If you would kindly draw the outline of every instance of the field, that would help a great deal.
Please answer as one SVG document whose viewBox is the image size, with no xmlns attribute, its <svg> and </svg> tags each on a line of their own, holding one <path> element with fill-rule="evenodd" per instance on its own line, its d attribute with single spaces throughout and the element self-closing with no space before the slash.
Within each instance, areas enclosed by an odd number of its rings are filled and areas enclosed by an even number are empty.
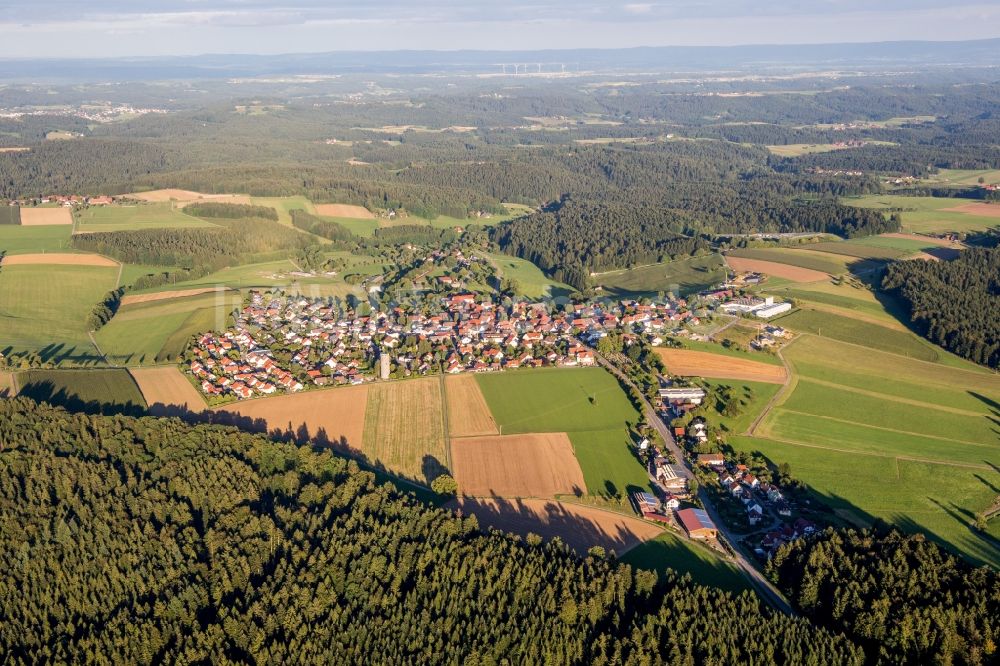
<svg viewBox="0 0 1000 666">
<path fill-rule="evenodd" d="M 77 224 L 76 233 L 136 230 L 160 228 L 179 228 L 216 227 L 216 225 L 184 213 L 171 202 L 157 202 L 132 205 L 93 206 L 76 213 Z"/>
<path fill-rule="evenodd" d="M 9 256 L 14 254 L 62 251 L 71 251 L 70 245 L 72 230 L 71 226 L 45 226 L 25 227 L 18 225 L 0 225 L 0 251 L 4 251 Z"/>
<path fill-rule="evenodd" d="M 443 409 L 442 380 L 437 377 L 386 383 L 375 383 L 368 390 L 368 399 L 361 450 L 365 458 L 369 463 L 408 478 L 427 484 L 448 467 L 448 457 Z"/>
<path fill-rule="evenodd" d="M 979 178 L 983 178 L 985 184 L 1000 183 L 1000 170 L 971 170 L 949 169 L 940 169 L 938 173 L 930 175 L 924 179 L 937 185 L 961 187 L 975 186 L 979 184 Z"/>
<path fill-rule="evenodd" d="M 690 574 L 694 582 L 721 588 L 736 593 L 749 589 L 748 579 L 733 565 L 717 556 L 706 548 L 686 542 L 671 532 L 664 532 L 656 538 L 637 545 L 620 558 L 621 562 L 636 568 L 650 569 L 662 574 L 672 570 L 681 575 Z"/>
<path fill-rule="evenodd" d="M 661 527 L 643 520 L 596 508 L 571 503 L 540 499 L 506 500 L 495 498 L 480 499 L 464 498 L 448 504 L 449 508 L 460 510 L 464 515 L 476 515 L 481 528 L 491 527 L 525 536 L 532 533 L 547 539 L 557 537 L 581 555 L 585 555 L 592 546 L 599 546 L 620 555 L 641 543 L 657 538 L 664 531 Z"/>
<path fill-rule="evenodd" d="M 611 499 L 621 500 L 628 489 L 647 489 L 648 478 L 642 465 L 634 456 L 627 424 L 634 424 L 640 417 L 613 377 L 603 370 L 596 368 L 577 369 L 533 369 L 475 376 L 502 434 L 545 433 L 566 433 L 570 438 L 589 493 Z"/>
<path fill-rule="evenodd" d="M 22 207 L 20 210 L 20 225 L 25 226 L 72 225 L 73 221 L 72 215 L 69 209 L 64 207 Z"/>
<path fill-rule="evenodd" d="M 131 369 L 130 373 L 141 391 L 150 413 L 154 415 L 170 415 L 178 413 L 192 412 L 199 413 L 205 409 L 206 405 L 199 392 L 178 368 L 172 366 L 153 368 Z"/>
<path fill-rule="evenodd" d="M 773 273 L 778 276 L 801 282 L 807 282 L 828 278 L 822 274 L 835 275 L 846 273 L 851 268 L 861 268 L 866 266 L 866 262 L 857 258 L 799 248 L 753 248 L 732 250 L 726 257 L 727 261 L 732 267 L 734 257 L 741 261 L 746 259 L 777 263 L 810 271 L 810 273 L 788 274 Z M 766 270 L 750 268 L 741 270 Z M 818 273 L 823 277 L 815 277 Z M 772 271 L 777 268 L 772 266 Z"/>
<path fill-rule="evenodd" d="M 881 293 L 877 298 L 875 293 L 860 283 L 846 280 L 839 283 L 829 281 L 774 288 L 773 293 L 803 301 L 808 301 L 808 307 L 815 309 L 831 308 L 837 313 L 900 330 L 905 329 L 898 319 L 885 309 L 888 305 L 894 307 L 890 297 Z"/>
<path fill-rule="evenodd" d="M 113 267 L 117 269 L 120 264 L 112 259 L 96 254 L 48 253 L 33 253 L 31 254 L 21 254 L 5 256 L 0 263 L 4 267 L 37 265 L 95 267 Z"/>
<path fill-rule="evenodd" d="M 887 243 L 872 244 L 849 241 L 822 242 L 809 245 L 809 250 L 853 257 L 860 259 L 894 259 L 904 255 L 909 252 L 891 246 Z"/>
<path fill-rule="evenodd" d="M 581 495 L 586 492 L 583 474 L 573 452 L 573 445 L 564 433 L 532 434 L 460 438 L 451 440 L 451 451 L 453 471 L 462 494 L 472 496 L 496 496 L 508 498 L 533 497 L 554 497 L 561 494 Z"/>
<path fill-rule="evenodd" d="M 547 278 L 537 266 L 526 260 L 508 255 L 495 253 L 486 255 L 498 269 L 503 278 L 515 280 L 518 284 L 518 293 L 527 297 L 535 299 L 556 297 L 566 295 L 575 290 L 571 287 Z"/>
<path fill-rule="evenodd" d="M 122 413 L 138 415 L 146 409 L 146 403 L 138 387 L 127 371 L 119 369 L 89 369 L 85 370 L 30 370 L 18 374 L 17 381 L 21 389 L 19 395 L 65 407 L 71 411 L 85 411 L 89 413 L 117 414 Z"/>
<path fill-rule="evenodd" d="M 890 522 L 907 531 L 922 531 L 966 554 L 975 561 L 1000 564 L 1000 549 L 968 528 L 972 517 L 992 500 L 1000 483 L 1000 444 L 995 421 L 1000 403 L 1000 377 L 976 366 L 950 367 L 807 334 L 790 344 L 784 352 L 797 374 L 794 389 L 767 415 L 753 437 L 732 437 L 729 442 L 740 449 L 763 451 L 774 463 L 789 462 L 794 476 L 804 481 L 844 518 L 859 524 L 871 524 L 876 518 Z"/>
<path fill-rule="evenodd" d="M 724 280 L 726 276 L 722 259 L 717 253 L 705 256 L 678 260 L 624 270 L 601 273 L 594 278 L 607 292 L 622 296 L 645 294 L 654 294 L 658 292 L 671 292 L 683 295 L 699 291 Z"/>
<path fill-rule="evenodd" d="M 796 157 L 804 155 L 850 149 L 854 146 L 844 146 L 833 144 L 784 144 L 782 145 L 769 145 L 765 146 L 771 153 L 781 157 Z M 866 144 L 889 145 L 895 145 L 894 143 L 883 141 L 866 141 Z"/>
<path fill-rule="evenodd" d="M 208 194 L 178 189 L 160 189 L 134 193 L 124 195 L 130 198 L 148 202 L 164 202 L 175 201 L 183 203 L 188 203 L 196 201 L 211 201 L 227 203 L 250 203 L 250 198 L 244 195 L 232 194 Z"/>
<path fill-rule="evenodd" d="M 0 205 L 0 225 L 20 225 L 20 219 L 19 208 L 18 206 Z"/>
<path fill-rule="evenodd" d="M 658 348 L 656 352 L 672 375 L 736 379 L 769 383 L 783 383 L 787 377 L 785 368 L 782 366 L 707 352 L 684 349 Z"/>
<path fill-rule="evenodd" d="M 227 414 L 233 417 L 233 422 L 247 429 L 262 430 L 273 433 L 290 434 L 299 440 L 314 439 L 319 443 L 326 442 L 343 449 L 358 452 L 361 448 L 366 419 L 366 410 L 369 400 L 369 386 L 360 385 L 248 400 L 222 406 L 214 409 L 217 414 Z"/>
<path fill-rule="evenodd" d="M 374 214 L 366 208 L 362 206 L 346 204 L 315 204 L 314 208 L 317 215 L 328 217 L 360 219 L 375 219 Z"/>
<path fill-rule="evenodd" d="M 121 306 L 134 305 L 142 303 L 146 303 L 169 299 L 189 297 L 206 293 L 213 293 L 226 290 L 224 287 L 205 287 L 185 290 L 175 290 L 141 294 L 131 294 L 124 296 L 121 300 Z"/>
<path fill-rule="evenodd" d="M 115 284 L 119 268 L 64 265 L 7 265 L 6 261 L 0 272 L 0 354 L 15 351 L 37 352 L 45 361 L 87 364 L 100 361 L 87 333 L 86 320 L 92 309 Z"/>
<path fill-rule="evenodd" d="M 0 398 L 4 398 L 13 397 L 17 392 L 17 385 L 14 373 L 10 372 L 0 372 Z"/>
<path fill-rule="evenodd" d="M 938 232 L 966 232 L 982 230 L 1000 224 L 995 212 L 992 208 L 985 216 L 979 208 L 969 209 L 963 208 L 963 200 L 951 198 L 929 197 L 915 197 L 896 195 L 868 195 L 860 197 L 843 199 L 841 203 L 859 207 L 900 210 L 904 230 L 911 232 L 933 233 Z"/>
<path fill-rule="evenodd" d="M 838 313 L 807 307 L 776 318 L 773 322 L 790 330 L 818 335 L 926 361 L 937 361 L 943 355 L 935 346 L 904 329 L 882 325 L 873 321 L 865 321 Z"/>
<path fill-rule="evenodd" d="M 473 375 L 462 374 L 445 377 L 445 387 L 449 432 L 450 438 L 469 437 L 499 434 L 496 423 Z"/>
<path fill-rule="evenodd" d="M 123 303 L 114 317 L 95 334 L 95 339 L 110 362 L 123 365 L 139 365 L 157 363 L 175 359 L 182 351 L 189 338 L 198 333 L 225 328 L 230 312 L 242 302 L 239 294 L 231 292 L 216 292 L 164 300 Z"/>
<path fill-rule="evenodd" d="M 795 282 L 801 282 L 805 283 L 829 279 L 829 274 L 823 272 L 773 261 L 727 255 L 726 262 L 734 272 L 757 272 Z"/>
</svg>

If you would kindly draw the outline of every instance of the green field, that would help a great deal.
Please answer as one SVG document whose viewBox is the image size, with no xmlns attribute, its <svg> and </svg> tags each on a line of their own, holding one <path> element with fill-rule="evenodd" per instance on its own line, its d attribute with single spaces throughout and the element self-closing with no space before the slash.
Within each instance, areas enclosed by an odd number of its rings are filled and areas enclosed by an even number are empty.
<svg viewBox="0 0 1000 666">
<path fill-rule="evenodd" d="M 572 443 L 590 494 L 605 497 L 623 497 L 628 490 L 648 489 L 648 478 L 642 465 L 633 454 L 629 444 L 629 434 L 626 424 L 635 424 L 639 419 L 639 414 L 628 400 L 613 376 L 599 368 L 562 369 L 555 368 L 513 371 L 475 376 L 502 434 L 545 432 L 567 432 Z"/>
<path fill-rule="evenodd" d="M 123 306 L 110 321 L 95 334 L 95 339 L 110 363 L 124 365 L 145 365 L 171 361 L 182 352 L 187 341 L 193 335 L 227 325 L 229 313 L 241 303 L 239 294 L 230 292 L 224 295 L 208 294 Z"/>
<path fill-rule="evenodd" d="M 809 250 L 813 246 L 809 245 L 802 248 L 748 248 L 732 250 L 728 253 L 733 256 L 775 262 L 809 269 L 836 275 L 867 267 L 867 261 L 853 257 Z"/>
<path fill-rule="evenodd" d="M 1000 225 L 1000 218 L 976 215 L 948 210 L 974 201 L 966 199 L 928 197 L 914 197 L 898 195 L 867 195 L 860 197 L 843 198 L 841 202 L 846 205 L 869 208 L 890 209 L 900 209 L 904 231 L 919 233 L 944 232 L 964 232 L 977 231 Z"/>
<path fill-rule="evenodd" d="M 924 180 L 937 186 L 944 186 L 967 187 L 979 185 L 979 179 L 982 178 L 985 184 L 991 184 L 1000 183 L 1000 170 L 972 170 L 950 169 L 940 169 L 938 173 L 928 176 Z"/>
<path fill-rule="evenodd" d="M 736 567 L 699 544 L 689 543 L 670 532 L 665 532 L 655 539 L 636 546 L 621 557 L 620 561 L 633 567 L 653 570 L 663 575 L 670 569 L 681 575 L 689 573 L 694 582 L 721 588 L 733 592 L 739 592 L 749 589 L 748 580 Z"/>
<path fill-rule="evenodd" d="M 142 276 L 153 274 L 157 274 L 170 271 L 173 267 L 163 266 L 132 264 L 123 264 L 121 272 L 120 285 L 126 287 L 134 283 L 136 279 Z"/>
<path fill-rule="evenodd" d="M 1000 376 L 975 366 L 951 367 L 806 334 L 786 347 L 784 354 L 795 370 L 794 388 L 767 416 L 753 437 L 729 437 L 730 443 L 743 450 L 760 450 L 776 464 L 789 462 L 793 475 L 806 483 L 845 519 L 865 525 L 879 518 L 909 531 L 921 531 L 954 547 L 976 561 L 1000 564 L 1000 549 L 969 529 L 969 521 L 993 499 L 1000 484 L 1000 440 L 996 420 L 1000 411 Z"/>
<path fill-rule="evenodd" d="M 180 228 L 217 227 L 210 222 L 186 214 L 172 202 L 155 202 L 130 205 L 93 206 L 74 213 L 77 232 L 94 232 L 136 230 L 159 228 Z"/>
<path fill-rule="evenodd" d="M 863 244 L 849 241 L 815 243 L 808 246 L 810 250 L 853 257 L 860 259 L 893 259 L 905 255 L 905 251 L 883 245 L 875 245 Z M 889 239 L 893 240 L 906 240 L 904 239 Z M 920 244 L 915 241 L 909 242 Z"/>
<path fill-rule="evenodd" d="M 773 323 L 797 332 L 810 333 L 909 357 L 927 361 L 938 361 L 943 355 L 937 347 L 908 331 L 898 330 L 820 310 L 809 309 L 805 307 L 774 319 Z"/>
<path fill-rule="evenodd" d="M 682 348 L 698 351 L 703 351 L 732 357 L 757 361 L 774 365 L 782 365 L 781 360 L 772 354 L 765 352 L 754 352 L 731 347 L 728 348 L 716 343 L 693 340 L 685 338 L 679 339 Z M 720 340 L 726 337 L 729 329 L 719 334 Z"/>
<path fill-rule="evenodd" d="M 20 214 L 18 206 L 0 205 L 0 225 L 20 225 Z"/>
<path fill-rule="evenodd" d="M 840 146 L 831 143 L 821 144 L 793 144 L 771 145 L 765 146 L 771 153 L 781 157 L 796 157 L 810 154 L 830 152 L 840 150 L 849 150 L 854 147 L 848 146 Z M 866 141 L 867 144 L 886 145 L 896 145 L 895 143 L 884 141 Z"/>
<path fill-rule="evenodd" d="M 682 259 L 641 267 L 604 273 L 595 276 L 595 281 L 603 287 L 605 291 L 617 296 L 631 296 L 655 294 L 659 292 L 671 292 L 686 295 L 701 290 L 725 280 L 726 274 L 721 255 L 711 254 L 706 256 Z"/>
<path fill-rule="evenodd" d="M 117 414 L 122 413 L 139 415 L 147 406 L 138 387 L 128 371 L 121 369 L 89 369 L 85 370 L 31 370 L 18 374 L 18 384 L 21 388 L 19 395 L 65 407 L 71 411 L 84 411 L 90 413 Z"/>
<path fill-rule="evenodd" d="M 893 249 L 898 251 L 903 254 L 908 254 L 935 247 L 936 245 L 928 241 L 906 238 L 902 238 L 883 236 L 868 236 L 870 237 L 858 238 L 844 241 L 843 245 L 866 247 L 882 249 Z"/>
<path fill-rule="evenodd" d="M 0 225 L 0 251 L 9 254 L 22 254 L 59 251 L 64 252 L 72 252 L 70 245 L 72 230 L 71 225 L 44 225 L 36 226 Z"/>
<path fill-rule="evenodd" d="M 554 297 L 567 294 L 575 290 L 570 286 L 548 279 L 538 267 L 529 261 L 508 255 L 495 253 L 486 255 L 498 268 L 503 278 L 517 280 L 520 294 L 530 298 Z"/>
<path fill-rule="evenodd" d="M 89 364 L 99 362 L 97 351 L 89 340 L 86 320 L 92 309 L 115 284 L 119 268 L 103 267 L 52 265 L 5 266 L 0 271 L 0 352 L 38 352 L 42 358 L 56 363 Z"/>
</svg>

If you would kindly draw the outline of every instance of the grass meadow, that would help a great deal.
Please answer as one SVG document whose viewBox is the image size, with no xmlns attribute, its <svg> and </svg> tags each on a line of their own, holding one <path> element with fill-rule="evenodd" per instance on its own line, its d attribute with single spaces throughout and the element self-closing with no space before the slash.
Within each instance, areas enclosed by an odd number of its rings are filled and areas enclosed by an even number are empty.
<svg viewBox="0 0 1000 666">
<path fill-rule="evenodd" d="M 776 324 L 796 332 L 809 333 L 900 355 L 927 361 L 936 361 L 942 356 L 937 348 L 908 331 L 893 328 L 817 309 L 802 308 L 772 320 Z"/>
<path fill-rule="evenodd" d="M 72 230 L 72 225 L 48 225 L 36 226 L 0 225 L 0 251 L 9 254 L 21 254 L 47 252 L 72 252 L 70 245 Z"/>
<path fill-rule="evenodd" d="M 747 578 L 733 565 L 722 559 L 702 545 L 688 542 L 668 531 L 653 539 L 637 546 L 621 557 L 620 561 L 632 567 L 653 570 L 664 576 L 670 569 L 680 575 L 689 574 L 694 582 L 720 588 L 736 593 L 750 589 Z"/>
<path fill-rule="evenodd" d="M 205 220 L 186 214 L 172 202 L 155 202 L 130 205 L 94 206 L 75 212 L 76 232 L 96 232 L 138 230 L 160 228 L 200 228 L 217 226 Z"/>
<path fill-rule="evenodd" d="M 572 287 L 549 279 L 544 274 L 537 266 L 526 260 L 503 254 L 495 253 L 487 255 L 499 269 L 503 277 L 517 281 L 521 294 L 530 298 L 536 298 L 553 297 L 575 291 Z"/>
<path fill-rule="evenodd" d="M 599 274 L 595 279 L 608 293 L 621 296 L 650 295 L 659 292 L 674 292 L 684 295 L 704 289 L 725 279 L 726 273 L 721 256 L 714 254 L 705 256 L 678 260 Z"/>
<path fill-rule="evenodd" d="M 936 232 L 964 232 L 977 231 L 1000 225 L 1000 218 L 984 216 L 950 210 L 971 202 L 964 199 L 933 197 L 917 197 L 879 194 L 848 198 L 841 200 L 844 204 L 858 207 L 900 210 L 904 231 L 929 233 Z"/>
<path fill-rule="evenodd" d="M 811 244 L 800 248 L 748 248 L 732 250 L 728 254 L 738 257 L 776 262 L 822 272 L 834 275 L 846 273 L 853 267 L 861 267 L 865 260 L 854 257 L 818 251 L 813 251 Z"/>
</svg>

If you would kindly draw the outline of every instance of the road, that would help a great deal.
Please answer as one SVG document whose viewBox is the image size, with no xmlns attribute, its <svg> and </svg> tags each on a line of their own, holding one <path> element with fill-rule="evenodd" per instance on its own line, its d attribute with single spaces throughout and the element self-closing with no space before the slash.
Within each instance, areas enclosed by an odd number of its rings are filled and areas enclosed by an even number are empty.
<svg viewBox="0 0 1000 666">
<path fill-rule="evenodd" d="M 760 596 L 775 609 L 788 615 L 796 615 L 792 607 L 773 584 L 764 577 L 743 552 L 738 539 L 722 522 L 705 488 L 699 488 L 698 496 L 704 508 L 716 526 L 721 537 L 730 547 L 736 564 L 744 573 Z M 682 465 L 684 474 L 687 479 L 695 478 L 690 463 L 668 427 L 659 416 L 654 408 L 626 374 L 605 358 L 596 349 L 592 349 L 599 364 L 607 369 L 634 389 L 641 397 L 647 422 L 651 424 L 661 436 L 665 446 Z"/>
</svg>

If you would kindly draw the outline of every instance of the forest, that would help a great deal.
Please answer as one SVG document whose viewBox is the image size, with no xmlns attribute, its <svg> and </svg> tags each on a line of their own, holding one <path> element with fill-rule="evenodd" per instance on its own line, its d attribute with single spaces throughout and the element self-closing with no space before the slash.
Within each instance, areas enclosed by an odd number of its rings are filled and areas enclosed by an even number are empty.
<svg viewBox="0 0 1000 666">
<path fill-rule="evenodd" d="M 750 592 L 737 595 L 618 564 L 612 555 L 597 551 L 581 559 L 559 543 L 481 531 L 474 516 L 460 517 L 424 505 L 329 451 L 279 443 L 222 426 L 187 426 L 179 420 L 79 415 L 21 398 L 0 401 L 0 562 L 7 573 L 0 582 L 0 649 L 8 663 L 87 661 L 138 664 L 178 662 L 470 663 L 632 664 L 675 663 L 863 664 L 863 651 L 850 641 L 807 622 L 768 611 Z"/>
<path fill-rule="evenodd" d="M 889 265 L 882 281 L 882 288 L 898 296 L 907 308 L 912 325 L 931 341 L 969 360 L 994 368 L 1000 367 L 1000 256 L 1000 248 L 972 248 L 962 252 L 958 258 L 950 261 L 896 261 Z"/>
</svg>

